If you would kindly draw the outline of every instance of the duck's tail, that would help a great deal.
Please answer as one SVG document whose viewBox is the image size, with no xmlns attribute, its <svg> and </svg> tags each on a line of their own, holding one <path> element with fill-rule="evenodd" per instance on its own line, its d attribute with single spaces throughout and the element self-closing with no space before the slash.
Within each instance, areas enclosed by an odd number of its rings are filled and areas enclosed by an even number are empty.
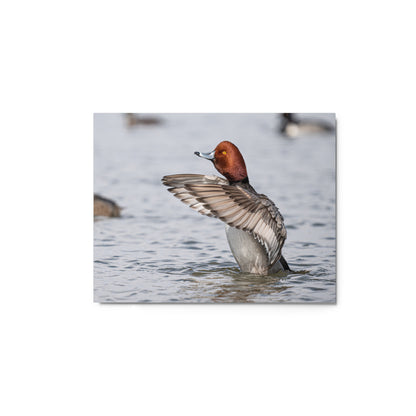
<svg viewBox="0 0 416 416">
<path fill-rule="evenodd" d="M 279 260 L 284 270 L 291 271 L 291 270 L 287 262 L 283 256 L 284 255 L 282 255 Z"/>
</svg>

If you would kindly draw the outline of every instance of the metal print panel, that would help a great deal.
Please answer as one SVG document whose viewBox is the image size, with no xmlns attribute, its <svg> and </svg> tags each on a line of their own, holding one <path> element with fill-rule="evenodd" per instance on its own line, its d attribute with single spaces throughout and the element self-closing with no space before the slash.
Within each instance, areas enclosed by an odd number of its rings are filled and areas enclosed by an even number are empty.
<svg viewBox="0 0 416 416">
<path fill-rule="evenodd" d="M 103 114 L 94 114 L 94 301 L 102 303 L 336 303 L 336 122 L 334 113 L 220 114 Z"/>
</svg>

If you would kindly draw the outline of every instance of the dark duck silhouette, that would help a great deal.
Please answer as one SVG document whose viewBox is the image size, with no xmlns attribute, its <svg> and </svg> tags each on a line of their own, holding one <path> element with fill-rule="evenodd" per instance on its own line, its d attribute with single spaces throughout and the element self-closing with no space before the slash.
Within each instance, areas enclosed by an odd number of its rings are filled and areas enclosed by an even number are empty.
<svg viewBox="0 0 416 416">
<path fill-rule="evenodd" d="M 285 136 L 293 138 L 302 136 L 306 135 L 319 134 L 326 134 L 331 133 L 335 131 L 335 127 L 331 124 L 325 121 L 317 119 L 300 120 L 294 113 L 281 113 L 280 116 L 280 124 L 279 129 L 280 133 Z"/>
<path fill-rule="evenodd" d="M 121 208 L 117 205 L 117 203 L 110 199 L 101 196 L 97 194 L 94 194 L 94 217 L 98 216 L 115 217 L 120 217 Z"/>
<path fill-rule="evenodd" d="M 156 117 L 142 116 L 136 113 L 125 113 L 126 121 L 128 127 L 132 127 L 142 125 L 157 125 L 162 123 L 161 119 Z"/>
</svg>

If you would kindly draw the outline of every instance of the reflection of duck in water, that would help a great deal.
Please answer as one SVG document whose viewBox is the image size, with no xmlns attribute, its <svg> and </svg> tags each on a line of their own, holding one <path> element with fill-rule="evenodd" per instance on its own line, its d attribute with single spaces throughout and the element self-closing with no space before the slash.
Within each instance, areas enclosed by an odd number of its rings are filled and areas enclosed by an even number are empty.
<svg viewBox="0 0 416 416">
<path fill-rule="evenodd" d="M 240 277 L 236 276 L 228 283 L 224 283 L 219 285 L 212 298 L 213 302 L 230 302 L 237 303 L 256 302 L 263 303 L 266 298 L 272 297 L 274 303 L 278 297 L 278 293 L 283 292 L 291 287 L 289 286 L 282 285 L 275 276 L 256 276 L 244 274 Z"/>
<path fill-rule="evenodd" d="M 131 127 L 139 125 L 156 125 L 161 123 L 162 122 L 160 118 L 152 117 L 143 117 L 136 113 L 125 113 L 127 123 L 128 127 Z"/>
<path fill-rule="evenodd" d="M 282 113 L 280 116 L 280 123 L 279 132 L 288 137 L 298 137 L 303 135 L 316 134 L 322 133 L 325 134 L 329 133 L 334 132 L 335 129 L 333 125 L 329 123 L 322 120 L 313 119 L 307 120 L 300 120 L 296 117 L 294 113 Z"/>
<path fill-rule="evenodd" d="M 113 201 L 96 194 L 94 194 L 94 216 L 120 217 L 120 212 L 122 208 L 121 208 Z"/>
</svg>

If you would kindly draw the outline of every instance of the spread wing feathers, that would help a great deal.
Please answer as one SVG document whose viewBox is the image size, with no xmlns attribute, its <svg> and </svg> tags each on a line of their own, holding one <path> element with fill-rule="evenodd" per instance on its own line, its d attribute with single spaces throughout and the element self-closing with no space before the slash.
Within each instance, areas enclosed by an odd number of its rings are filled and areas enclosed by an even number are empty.
<svg viewBox="0 0 416 416">
<path fill-rule="evenodd" d="M 197 200 L 195 195 L 189 192 L 185 187 L 194 184 L 213 185 L 222 184 L 227 185 L 228 181 L 222 178 L 213 175 L 187 174 L 178 174 L 165 176 L 162 179 L 163 184 L 169 187 L 168 191 L 170 191 L 176 197 L 196 211 L 204 215 L 211 217 L 215 216 L 210 210 L 204 207 L 204 204 Z"/>
<path fill-rule="evenodd" d="M 185 174 L 165 176 L 162 180 L 165 185 L 169 187 L 169 191 L 176 197 L 196 211 L 208 216 L 218 218 L 230 226 L 249 232 L 265 247 L 270 263 L 273 264 L 280 259 L 282 248 L 286 238 L 286 230 L 284 226 L 283 218 L 274 203 L 265 196 L 237 185 L 229 185 L 228 181 L 215 176 Z"/>
</svg>

